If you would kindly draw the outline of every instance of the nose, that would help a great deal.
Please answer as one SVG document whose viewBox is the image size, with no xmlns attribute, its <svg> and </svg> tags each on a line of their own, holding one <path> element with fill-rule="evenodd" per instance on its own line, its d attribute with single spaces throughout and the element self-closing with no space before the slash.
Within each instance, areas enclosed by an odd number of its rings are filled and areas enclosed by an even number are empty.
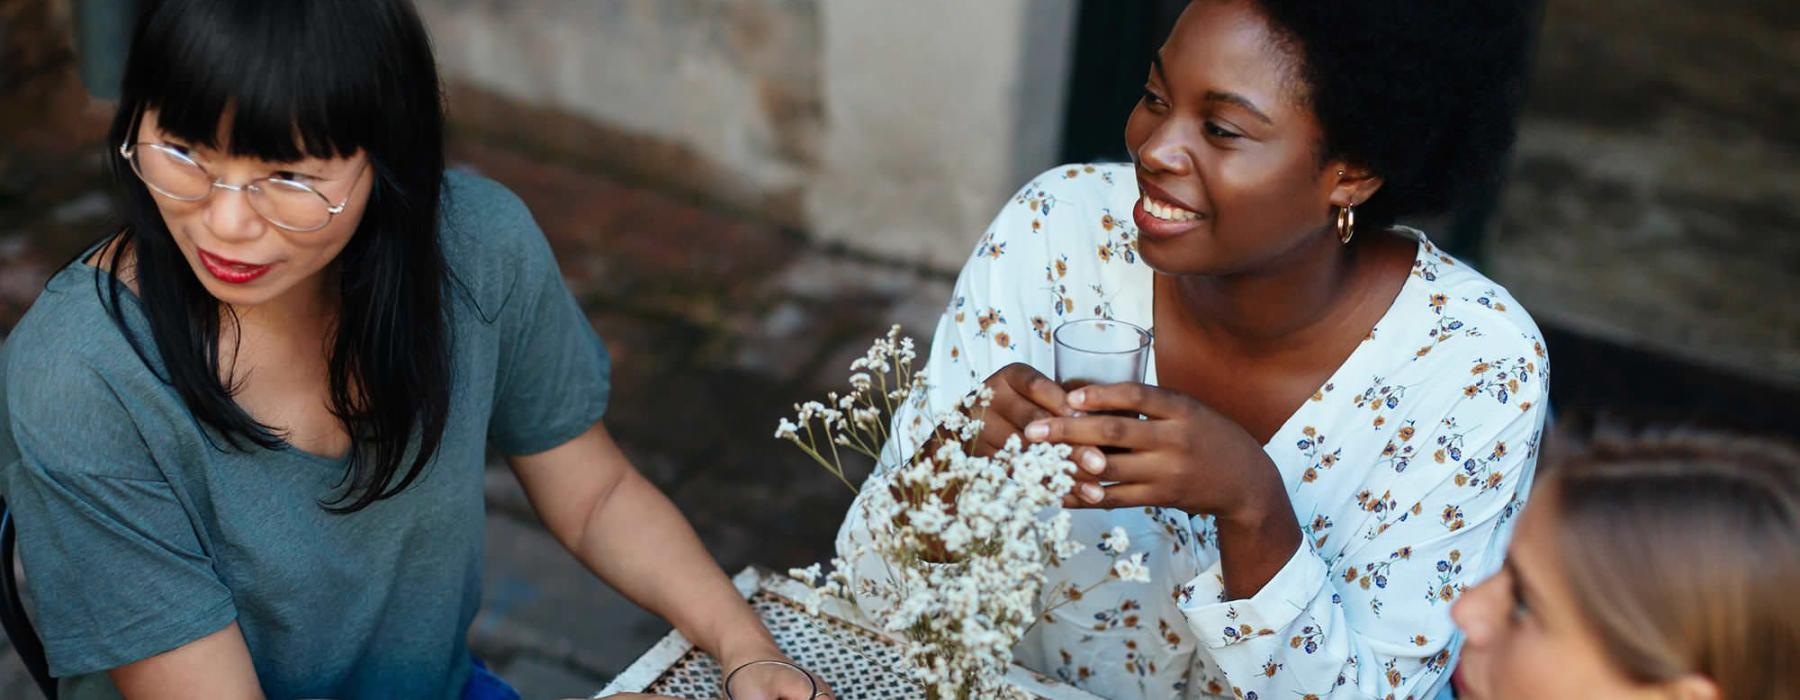
<svg viewBox="0 0 1800 700">
<path fill-rule="evenodd" d="M 1194 170 L 1195 160 L 1192 145 L 1198 132 L 1183 119 L 1169 119 L 1159 123 L 1138 150 L 1138 161 L 1147 171 L 1178 176 L 1191 174 Z"/>
<path fill-rule="evenodd" d="M 267 222 L 250 204 L 250 192 L 245 188 L 222 188 L 216 188 L 204 204 L 206 208 L 203 217 L 204 224 L 210 233 L 221 242 L 241 243 L 255 240 L 266 232 Z"/>
<path fill-rule="evenodd" d="M 1452 619 L 1465 634 L 1467 644 L 1471 647 L 1478 647 L 1490 641 L 1497 621 L 1497 615 L 1502 613 L 1502 592 L 1496 575 L 1465 591 L 1452 606 L 1451 613 Z"/>
</svg>

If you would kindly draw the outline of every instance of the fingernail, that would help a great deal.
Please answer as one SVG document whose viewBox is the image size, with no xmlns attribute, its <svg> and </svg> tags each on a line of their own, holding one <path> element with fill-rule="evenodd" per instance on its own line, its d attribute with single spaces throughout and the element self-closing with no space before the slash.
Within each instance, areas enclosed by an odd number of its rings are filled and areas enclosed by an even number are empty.
<svg viewBox="0 0 1800 700">
<path fill-rule="evenodd" d="M 1105 468 L 1105 459 L 1101 454 L 1094 452 L 1086 452 L 1081 461 L 1084 468 L 1089 472 L 1097 475 L 1102 473 Z"/>
<path fill-rule="evenodd" d="M 1085 483 L 1081 485 L 1081 492 L 1084 499 L 1090 503 L 1099 503 L 1104 497 L 1104 490 L 1100 485 L 1089 483 Z"/>
<path fill-rule="evenodd" d="M 1039 440 L 1046 438 L 1049 432 L 1049 426 L 1042 422 L 1034 422 L 1027 426 L 1024 433 L 1028 439 Z"/>
<path fill-rule="evenodd" d="M 1069 394 L 1068 399 L 1071 404 L 1080 404 L 1085 402 L 1085 389 L 1080 389 Z"/>
</svg>

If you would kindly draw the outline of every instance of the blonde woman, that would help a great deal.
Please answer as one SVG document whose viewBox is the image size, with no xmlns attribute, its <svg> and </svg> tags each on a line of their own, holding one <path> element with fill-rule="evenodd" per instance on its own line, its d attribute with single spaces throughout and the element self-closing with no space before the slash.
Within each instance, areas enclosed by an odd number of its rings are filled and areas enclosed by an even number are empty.
<svg viewBox="0 0 1800 700">
<path fill-rule="evenodd" d="M 1800 699 L 1800 604 L 1793 598 L 1800 576 L 1800 455 L 1792 447 L 1703 434 L 1671 434 L 1624 442 L 1612 440 L 1546 471 L 1542 486 L 1523 515 L 1503 571 L 1465 593 L 1452 612 L 1467 638 L 1458 684 L 1463 698 L 1554 700 L 1558 698 Z"/>
</svg>

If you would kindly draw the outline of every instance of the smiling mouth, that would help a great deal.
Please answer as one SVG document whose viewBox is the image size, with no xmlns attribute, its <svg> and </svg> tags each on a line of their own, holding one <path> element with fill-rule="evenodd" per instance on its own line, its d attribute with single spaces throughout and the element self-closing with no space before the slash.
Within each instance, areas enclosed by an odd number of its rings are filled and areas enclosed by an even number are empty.
<svg viewBox="0 0 1800 700">
<path fill-rule="evenodd" d="M 1148 194 L 1141 194 L 1140 202 L 1144 211 L 1151 216 L 1160 220 L 1174 222 L 1186 222 L 1197 221 L 1204 217 L 1199 213 L 1162 200 L 1157 199 Z"/>
</svg>

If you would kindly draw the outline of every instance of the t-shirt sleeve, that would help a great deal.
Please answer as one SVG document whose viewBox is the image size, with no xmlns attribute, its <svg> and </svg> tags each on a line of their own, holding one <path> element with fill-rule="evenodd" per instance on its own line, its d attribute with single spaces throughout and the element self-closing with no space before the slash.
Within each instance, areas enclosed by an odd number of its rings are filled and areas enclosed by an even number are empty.
<svg viewBox="0 0 1800 700">
<path fill-rule="evenodd" d="M 581 434 L 603 417 L 611 391 L 610 358 L 605 346 L 566 285 L 543 234 L 515 198 L 507 195 L 519 209 L 523 230 L 516 232 L 518 269 L 511 292 L 499 314 L 500 348 L 494 408 L 489 427 L 489 441 L 503 455 L 533 454 L 554 448 Z"/>
<path fill-rule="evenodd" d="M 9 384 L 6 397 L 7 463 L 3 465 L 5 497 L 16 531 L 25 574 L 35 601 L 35 626 L 44 642 L 52 676 L 65 677 L 106 670 L 166 652 L 224 628 L 237 618 L 231 593 L 217 575 L 195 526 L 194 515 L 156 468 L 154 454 L 102 377 L 65 361 L 54 371 Z"/>
</svg>

